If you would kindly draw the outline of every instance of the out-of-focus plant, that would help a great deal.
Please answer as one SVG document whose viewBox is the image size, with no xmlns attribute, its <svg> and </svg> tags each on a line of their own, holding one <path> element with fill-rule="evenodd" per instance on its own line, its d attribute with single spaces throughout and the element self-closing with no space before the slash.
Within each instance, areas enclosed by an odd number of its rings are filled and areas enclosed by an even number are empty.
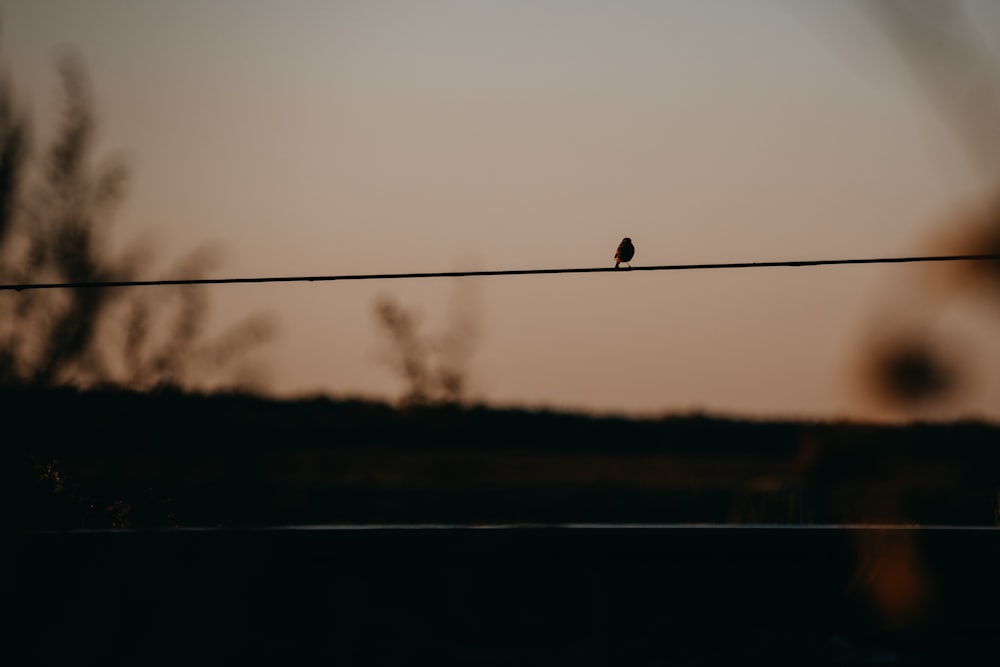
<svg viewBox="0 0 1000 667">
<path fill-rule="evenodd" d="M 1000 8 L 994 3 L 972 3 L 965 0 L 882 0 L 875 2 L 862 1 L 824 5 L 823 12 L 837 12 L 849 7 L 876 29 L 881 38 L 898 57 L 912 83 L 945 123 L 976 174 L 983 178 L 985 196 L 948 218 L 934 234 L 922 243 L 921 253 L 952 255 L 1000 253 L 1000 64 L 995 57 L 1000 43 Z M 969 321 L 974 320 L 985 340 L 996 339 L 1000 301 L 1000 261 L 986 260 L 923 265 L 915 269 L 914 278 L 901 293 L 893 293 L 888 304 L 879 307 L 859 351 L 862 387 L 875 401 L 905 417 L 958 415 L 1000 370 L 987 362 L 986 349 L 974 346 Z"/>
<path fill-rule="evenodd" d="M 272 318 L 255 313 L 214 339 L 206 339 L 207 294 L 201 285 L 142 288 L 80 288 L 0 293 L 0 382 L 48 386 L 63 384 L 83 386 L 113 384 L 139 389 L 161 386 L 195 387 L 234 367 L 253 348 L 273 337 L 274 325 Z M 117 255 L 111 251 L 109 230 L 113 216 L 124 195 L 128 172 L 121 159 L 94 160 L 97 126 L 89 81 L 79 58 L 67 54 L 59 62 L 62 91 L 60 123 L 54 139 L 36 166 L 29 148 L 29 123 L 17 106 L 9 83 L 0 83 L 0 280 L 11 283 L 122 281 L 149 279 L 145 272 L 155 254 L 149 246 L 137 244 Z M 170 277 L 201 278 L 214 266 L 214 252 L 202 247 L 179 262 Z"/>
<path fill-rule="evenodd" d="M 20 190 L 28 151 L 29 126 L 23 112 L 18 108 L 10 87 L 6 81 L 0 81 L 0 249 L 8 235 L 14 215 L 17 194 Z M 0 255 L 0 270 L 4 266 Z"/>
<path fill-rule="evenodd" d="M 421 334 L 418 315 L 388 296 L 381 296 L 374 304 L 375 315 L 384 343 L 380 357 L 405 383 L 406 387 L 401 403 L 405 406 L 460 403 L 466 399 L 469 387 L 470 363 L 478 339 L 479 331 L 476 315 L 471 303 L 456 303 L 449 326 L 443 332 L 432 334 Z"/>
</svg>

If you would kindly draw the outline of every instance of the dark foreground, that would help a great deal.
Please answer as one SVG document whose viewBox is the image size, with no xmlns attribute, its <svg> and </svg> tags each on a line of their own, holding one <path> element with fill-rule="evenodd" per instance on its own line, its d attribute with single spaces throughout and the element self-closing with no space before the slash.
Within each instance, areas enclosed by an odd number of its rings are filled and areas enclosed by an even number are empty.
<svg viewBox="0 0 1000 667">
<path fill-rule="evenodd" d="M 399 665 L 1000 665 L 1000 531 L 993 529 L 774 527 L 592 527 L 434 528 L 340 528 L 19 533 L 6 535 L 2 558 L 5 655 L 24 665 L 213 665 L 274 664 Z"/>
<path fill-rule="evenodd" d="M 3 665 L 529 665 L 1000 665 L 1000 425 L 977 423 L 899 425 L 747 421 L 694 415 L 637 420 L 477 407 L 431 406 L 404 409 L 357 401 L 275 401 L 251 396 L 0 388 L 4 432 L 0 450 L 0 587 Z M 425 528 L 425 524 L 521 526 L 509 528 Z M 925 526 L 918 528 L 830 528 L 861 525 Z"/>
</svg>

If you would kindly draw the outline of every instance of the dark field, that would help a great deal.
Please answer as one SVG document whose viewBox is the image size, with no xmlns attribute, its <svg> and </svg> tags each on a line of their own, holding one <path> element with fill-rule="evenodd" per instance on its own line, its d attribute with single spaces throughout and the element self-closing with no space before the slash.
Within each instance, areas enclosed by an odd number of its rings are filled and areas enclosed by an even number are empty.
<svg viewBox="0 0 1000 667">
<path fill-rule="evenodd" d="M 251 397 L 0 389 L 5 427 L 2 470 L 4 643 L 20 664 L 243 664 L 258 657 L 263 664 L 610 665 L 802 664 L 1000 665 L 1000 531 L 997 526 L 1000 480 L 1000 427 L 976 423 L 892 427 L 857 424 L 743 421 L 690 415 L 643 421 L 485 408 L 433 407 L 405 410 L 356 401 L 272 401 Z"/>
<path fill-rule="evenodd" d="M 670 527 L 664 528 L 377 529 L 124 532 L 17 536 L 4 550 L 5 646 L 28 659 L 9 664 L 154 665 L 193 664 L 486 665 L 995 665 L 1000 657 L 997 602 L 1000 535 L 994 530 Z"/>
<path fill-rule="evenodd" d="M 922 424 L 896 427 L 846 423 L 760 422 L 693 416 L 632 420 L 543 412 L 443 406 L 398 410 L 383 404 L 333 400 L 277 401 L 238 395 L 137 394 L 120 391 L 28 390 L 0 389 L 4 426 L 2 519 L 7 528 L 140 528 L 317 524 L 468 523 L 692 523 L 813 525 L 876 524 L 997 526 L 1000 485 L 1000 426 L 980 423 Z"/>
</svg>

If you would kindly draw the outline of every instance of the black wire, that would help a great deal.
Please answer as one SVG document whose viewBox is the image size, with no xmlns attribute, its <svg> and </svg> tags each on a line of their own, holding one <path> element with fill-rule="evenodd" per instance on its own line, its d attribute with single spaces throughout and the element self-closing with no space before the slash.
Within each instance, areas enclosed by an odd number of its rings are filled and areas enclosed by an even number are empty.
<svg viewBox="0 0 1000 667">
<path fill-rule="evenodd" d="M 132 281 L 105 281 L 45 283 L 0 284 L 0 291 L 20 291 L 44 289 L 70 289 L 182 285 L 202 285 L 221 284 L 342 281 L 429 278 L 470 277 L 591 273 L 626 273 L 634 271 L 665 271 L 818 266 L 959 261 L 1000 261 L 1000 254 L 962 255 L 816 260 L 685 264 L 613 268 L 609 267 L 466 271 L 297 276 L 230 278 L 177 279 Z"/>
</svg>

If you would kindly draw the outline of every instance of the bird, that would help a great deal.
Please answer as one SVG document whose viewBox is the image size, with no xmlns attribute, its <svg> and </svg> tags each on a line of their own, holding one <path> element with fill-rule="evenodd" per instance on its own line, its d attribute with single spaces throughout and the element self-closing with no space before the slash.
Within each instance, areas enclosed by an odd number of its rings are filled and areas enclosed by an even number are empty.
<svg viewBox="0 0 1000 667">
<path fill-rule="evenodd" d="M 618 246 L 614 257 L 615 261 L 615 269 L 619 268 L 619 263 L 625 263 L 629 264 L 629 268 L 631 268 L 630 262 L 634 255 L 635 249 L 630 238 L 629 237 L 625 237 Z"/>
</svg>

